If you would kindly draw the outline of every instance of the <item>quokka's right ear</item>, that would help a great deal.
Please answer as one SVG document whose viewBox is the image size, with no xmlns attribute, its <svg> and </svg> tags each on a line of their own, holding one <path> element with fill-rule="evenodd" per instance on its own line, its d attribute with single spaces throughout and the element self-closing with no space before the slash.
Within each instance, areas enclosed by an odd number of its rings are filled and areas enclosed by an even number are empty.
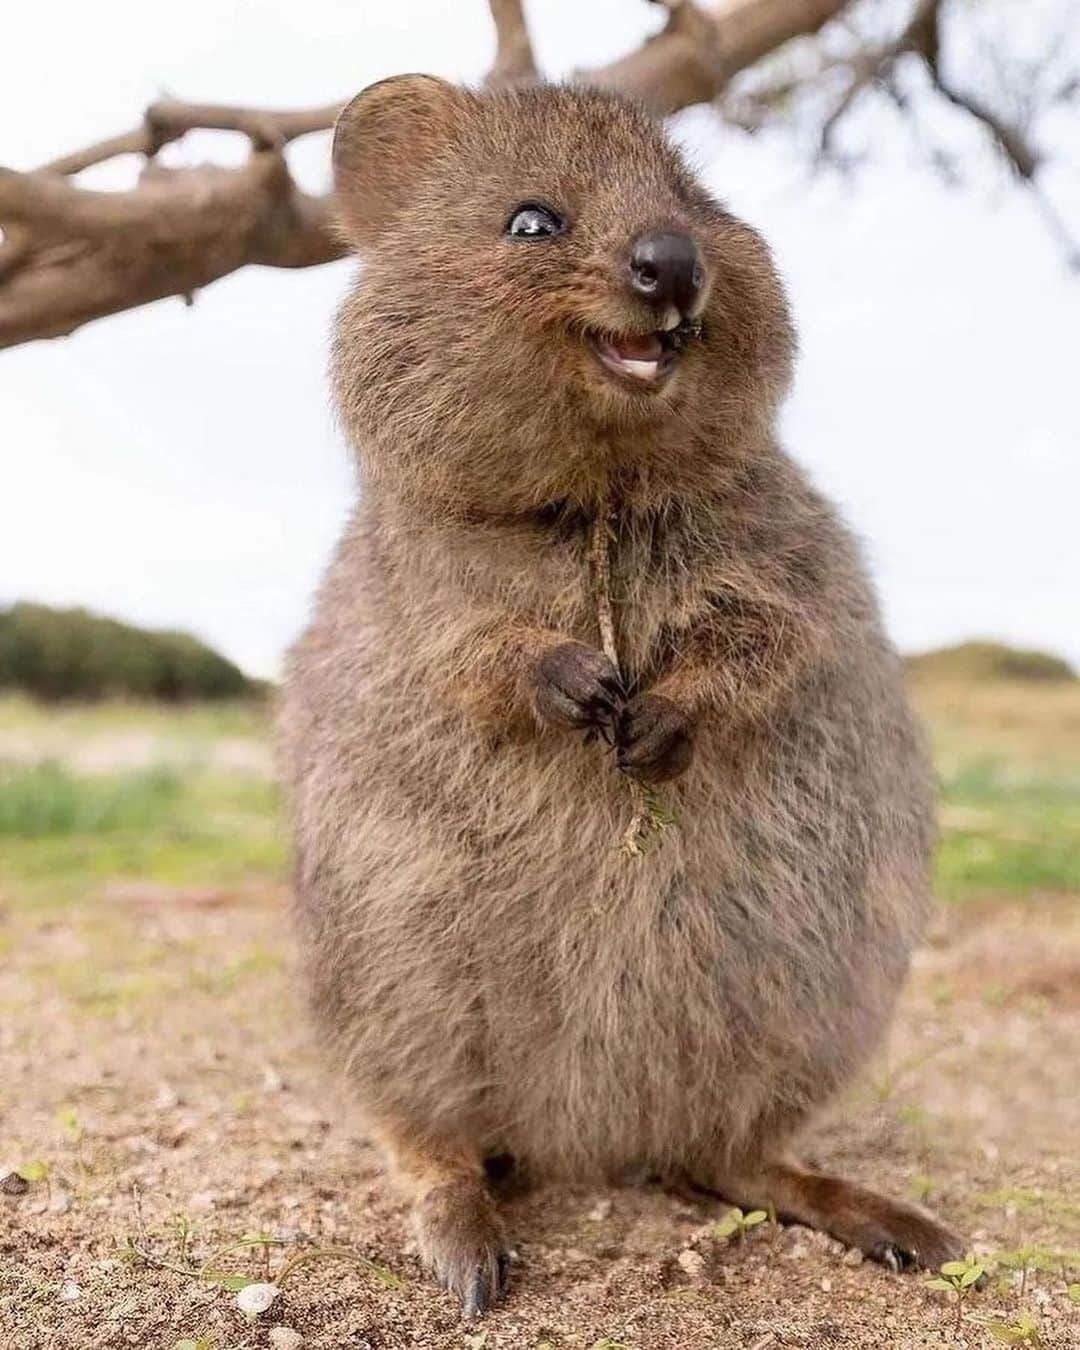
<svg viewBox="0 0 1080 1350">
<path fill-rule="evenodd" d="M 438 78 L 421 74 L 394 76 L 369 86 L 347 104 L 335 124 L 332 155 L 334 182 L 340 221 L 348 238 L 362 251 L 374 244 L 406 202 L 421 171 L 453 137 L 474 97 L 466 91 Z"/>
</svg>

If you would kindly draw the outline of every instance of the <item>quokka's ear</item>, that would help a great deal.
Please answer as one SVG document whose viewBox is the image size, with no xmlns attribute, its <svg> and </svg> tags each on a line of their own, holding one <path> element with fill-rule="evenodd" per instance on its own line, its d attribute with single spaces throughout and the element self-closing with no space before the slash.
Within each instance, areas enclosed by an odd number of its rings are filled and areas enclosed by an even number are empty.
<svg viewBox="0 0 1080 1350">
<path fill-rule="evenodd" d="M 418 176 L 434 156 L 451 140 L 467 112 L 473 95 L 438 78 L 420 74 L 397 75 L 369 86 L 349 102 L 336 120 L 332 154 L 334 182 L 340 220 L 347 236 L 361 251 L 375 243 L 408 199 Z"/>
</svg>

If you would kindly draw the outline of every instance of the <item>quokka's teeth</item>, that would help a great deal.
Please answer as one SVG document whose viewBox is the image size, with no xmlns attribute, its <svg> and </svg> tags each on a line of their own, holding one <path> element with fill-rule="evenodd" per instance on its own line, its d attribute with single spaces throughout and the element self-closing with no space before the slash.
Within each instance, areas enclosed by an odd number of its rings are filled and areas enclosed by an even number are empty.
<svg viewBox="0 0 1080 1350">
<path fill-rule="evenodd" d="M 678 327 L 682 321 L 682 317 L 679 311 L 674 307 L 669 307 L 665 315 L 661 328 L 662 331 L 670 331 Z"/>
<path fill-rule="evenodd" d="M 658 361 L 648 361 L 632 360 L 623 358 L 620 363 L 626 372 L 641 380 L 651 380 L 655 378 L 658 370 Z"/>
</svg>

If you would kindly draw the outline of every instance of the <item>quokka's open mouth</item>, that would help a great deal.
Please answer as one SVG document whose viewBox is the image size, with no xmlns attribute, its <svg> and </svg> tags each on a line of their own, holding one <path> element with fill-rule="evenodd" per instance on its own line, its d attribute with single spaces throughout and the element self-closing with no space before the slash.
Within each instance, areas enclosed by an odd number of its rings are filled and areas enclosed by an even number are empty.
<svg viewBox="0 0 1080 1350">
<path fill-rule="evenodd" d="M 658 387 L 668 379 L 678 364 L 679 356 L 689 341 L 701 335 L 701 325 L 690 320 L 680 320 L 670 328 L 637 334 L 593 334 L 590 338 L 591 345 L 602 365 L 609 371 L 638 385 Z"/>
</svg>

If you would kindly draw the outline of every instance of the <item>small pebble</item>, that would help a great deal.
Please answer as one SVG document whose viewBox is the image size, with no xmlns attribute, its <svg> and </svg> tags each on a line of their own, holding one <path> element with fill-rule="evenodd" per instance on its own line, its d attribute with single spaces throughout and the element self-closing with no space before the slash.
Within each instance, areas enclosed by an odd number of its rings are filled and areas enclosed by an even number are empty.
<svg viewBox="0 0 1080 1350">
<path fill-rule="evenodd" d="M 589 1221 L 596 1222 L 602 1222 L 608 1219 L 612 1213 L 613 1203 L 610 1198 L 605 1198 L 600 1200 L 586 1216 Z"/>
<path fill-rule="evenodd" d="M 287 1087 L 285 1080 L 281 1074 L 273 1065 L 268 1063 L 262 1068 L 262 1082 L 263 1090 L 268 1093 L 277 1093 L 285 1091 Z"/>
<path fill-rule="evenodd" d="M 67 1281 L 62 1284 L 59 1294 L 60 1299 L 66 1301 L 74 1301 L 80 1298 L 82 1293 L 81 1287 L 76 1283 L 71 1281 Z"/>
<path fill-rule="evenodd" d="M 237 1305 L 242 1312 L 251 1316 L 256 1316 L 268 1310 L 276 1300 L 279 1294 L 279 1287 L 273 1283 L 253 1283 L 246 1286 L 237 1292 L 236 1299 Z"/>
<path fill-rule="evenodd" d="M 6 1170 L 0 1173 L 0 1193 L 11 1196 L 19 1196 L 25 1194 L 29 1188 L 29 1184 L 23 1176 L 16 1170 Z"/>
<path fill-rule="evenodd" d="M 303 1345 L 303 1336 L 293 1328 L 283 1325 L 279 1325 L 271 1328 L 268 1335 L 269 1344 L 275 1350 L 300 1350 Z"/>
<path fill-rule="evenodd" d="M 180 1098 L 175 1090 L 168 1082 L 162 1081 L 159 1085 L 154 1101 L 155 1109 L 164 1111 L 173 1110 L 180 1104 Z"/>
<path fill-rule="evenodd" d="M 701 1278 L 705 1265 L 704 1259 L 700 1253 L 691 1249 L 684 1249 L 677 1255 L 677 1263 L 688 1277 L 694 1279 Z"/>
</svg>

